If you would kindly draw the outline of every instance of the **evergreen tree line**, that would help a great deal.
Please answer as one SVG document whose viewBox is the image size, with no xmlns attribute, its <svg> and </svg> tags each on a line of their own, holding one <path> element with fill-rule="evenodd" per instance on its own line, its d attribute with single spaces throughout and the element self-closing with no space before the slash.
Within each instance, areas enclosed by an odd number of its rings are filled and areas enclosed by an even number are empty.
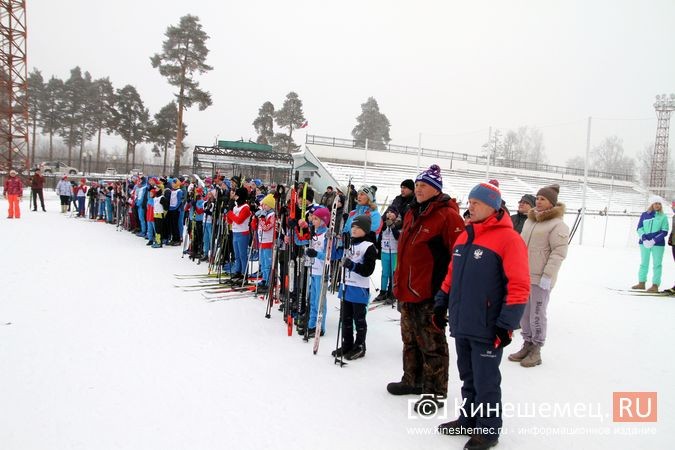
<svg viewBox="0 0 675 450">
<path fill-rule="evenodd" d="M 67 149 L 67 164 L 81 170 L 85 153 L 85 143 L 96 140 L 96 161 L 97 167 L 101 157 L 101 138 L 103 133 L 119 135 L 126 143 L 125 168 L 135 165 L 136 146 L 142 142 L 152 143 L 155 156 L 164 155 L 164 167 L 166 168 L 168 149 L 172 147 L 176 137 L 177 117 L 177 103 L 173 101 L 164 106 L 152 118 L 136 88 L 130 84 L 116 89 L 108 77 L 94 79 L 89 72 L 75 66 L 70 72 L 69 78 L 64 80 L 52 75 L 47 81 L 36 67 L 28 76 L 28 89 L 29 127 L 31 137 L 31 162 L 35 161 L 36 137 L 40 134 L 48 137 L 48 159 L 53 160 L 55 137 L 60 138 Z"/>
</svg>

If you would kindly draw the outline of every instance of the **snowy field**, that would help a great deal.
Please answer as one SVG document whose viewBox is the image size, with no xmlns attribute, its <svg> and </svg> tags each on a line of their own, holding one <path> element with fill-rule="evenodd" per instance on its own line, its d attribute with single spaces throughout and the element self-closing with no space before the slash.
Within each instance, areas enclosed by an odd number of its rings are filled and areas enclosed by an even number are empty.
<svg viewBox="0 0 675 450">
<path fill-rule="evenodd" d="M 335 366 L 329 352 L 335 347 L 337 315 L 335 298 L 330 298 L 327 332 L 317 356 L 298 336 L 289 337 L 276 308 L 271 319 L 264 319 L 265 303 L 252 298 L 209 303 L 197 292 L 184 292 L 172 285 L 189 281 L 174 279 L 174 273 L 203 273 L 207 269 L 180 257 L 180 247 L 150 249 L 144 240 L 105 224 L 60 215 L 56 194 L 46 192 L 48 213 L 28 211 L 28 202 L 24 199 L 22 220 L 4 220 L 4 200 L 0 230 L 4 255 L 1 265 L 3 292 L 0 302 L 0 450 L 215 449 L 461 449 L 468 438 L 433 435 L 433 430 L 444 418 L 421 419 L 408 413 L 410 397 L 389 396 L 385 384 L 401 379 L 401 344 L 397 311 L 382 307 L 368 314 L 368 354 L 343 368 Z M 633 232 L 637 219 L 610 219 L 606 248 L 602 247 L 604 217 L 588 220 L 584 245 L 571 247 L 549 307 L 549 335 L 541 366 L 527 370 L 503 358 L 503 402 L 513 405 L 513 417 L 507 417 L 499 449 L 673 449 L 675 422 L 674 298 L 627 296 L 607 288 L 626 288 L 635 283 L 639 259 Z M 616 423 L 612 421 L 613 391 L 655 391 L 658 396 L 658 420 L 651 423 Z M 449 403 L 453 406 L 460 393 L 453 343 L 450 339 Z M 675 281 L 675 268 L 668 248 L 664 261 L 664 288 Z M 506 353 L 517 350 L 522 342 L 517 338 Z M 379 287 L 379 271 L 372 278 Z"/>
</svg>

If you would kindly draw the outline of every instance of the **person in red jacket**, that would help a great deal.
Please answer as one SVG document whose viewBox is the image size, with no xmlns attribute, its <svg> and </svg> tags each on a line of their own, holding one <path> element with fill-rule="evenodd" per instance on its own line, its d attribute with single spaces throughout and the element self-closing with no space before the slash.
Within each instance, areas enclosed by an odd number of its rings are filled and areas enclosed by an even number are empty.
<svg viewBox="0 0 675 450">
<path fill-rule="evenodd" d="M 9 201 L 8 215 L 8 219 L 14 218 L 19 219 L 21 215 L 19 204 L 23 194 L 23 184 L 21 180 L 17 175 L 16 170 L 10 170 L 8 179 L 4 182 L 4 197 Z"/>
<path fill-rule="evenodd" d="M 36 168 L 33 175 L 31 179 L 31 192 L 33 207 L 33 211 L 37 211 L 37 198 L 39 197 L 41 205 L 42 211 L 46 212 L 43 193 L 44 183 L 45 178 L 42 175 L 39 168 Z"/>
<path fill-rule="evenodd" d="M 237 188 L 234 196 L 236 205 L 232 210 L 227 212 L 227 216 L 228 223 L 232 224 L 233 240 L 233 245 L 235 256 L 235 262 L 231 273 L 233 274 L 232 278 L 239 281 L 247 275 L 248 260 L 249 228 L 252 214 L 250 207 L 247 202 L 248 196 L 247 188 Z"/>
<path fill-rule="evenodd" d="M 433 414 L 436 410 L 420 409 L 421 405 L 430 404 L 441 406 L 447 394 L 449 355 L 445 334 L 432 326 L 434 295 L 439 288 L 447 270 L 453 244 L 465 227 L 456 202 L 442 192 L 442 179 L 439 166 L 433 164 L 429 169 L 421 173 L 415 181 L 415 198 L 405 215 L 398 248 L 398 266 L 394 274 L 394 294 L 401 306 L 401 332 L 403 344 L 403 375 L 401 381 L 388 384 L 387 391 L 393 395 L 424 394 L 415 405 L 415 411 L 424 414 Z"/>
<path fill-rule="evenodd" d="M 473 188 L 469 195 L 470 223 L 456 241 L 452 253 L 452 259 L 442 286 L 435 296 L 433 324 L 443 331 L 448 321 L 451 335 L 455 340 L 459 376 L 463 383 L 461 393 L 463 400 L 459 418 L 439 426 L 439 433 L 472 436 L 463 449 L 474 450 L 487 449 L 497 444 L 502 423 L 501 412 L 501 375 L 499 369 L 504 347 L 510 343 L 512 330 L 518 327 L 529 297 L 530 283 L 527 248 L 521 236 L 515 231 L 510 217 L 502 205 L 500 189 L 492 183 L 481 183 Z"/>
</svg>

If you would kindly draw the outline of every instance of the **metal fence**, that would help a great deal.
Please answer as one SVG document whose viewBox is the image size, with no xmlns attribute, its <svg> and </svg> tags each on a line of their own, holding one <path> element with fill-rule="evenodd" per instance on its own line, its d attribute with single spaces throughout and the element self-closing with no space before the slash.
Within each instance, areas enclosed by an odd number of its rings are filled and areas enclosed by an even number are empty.
<svg viewBox="0 0 675 450">
<path fill-rule="evenodd" d="M 369 146 L 369 150 L 385 151 L 393 153 L 415 155 L 453 160 L 464 161 L 478 165 L 487 165 L 486 157 L 436 149 L 422 148 L 380 143 L 379 145 Z M 584 176 L 584 170 L 576 168 L 520 161 L 498 159 L 490 162 L 492 166 L 552 173 L 574 176 Z M 306 144 L 322 145 L 347 148 L 365 148 L 365 144 L 357 140 L 311 135 L 306 135 Z M 589 170 L 587 175 L 590 177 L 634 182 L 634 176 L 630 174 L 620 174 Z"/>
</svg>

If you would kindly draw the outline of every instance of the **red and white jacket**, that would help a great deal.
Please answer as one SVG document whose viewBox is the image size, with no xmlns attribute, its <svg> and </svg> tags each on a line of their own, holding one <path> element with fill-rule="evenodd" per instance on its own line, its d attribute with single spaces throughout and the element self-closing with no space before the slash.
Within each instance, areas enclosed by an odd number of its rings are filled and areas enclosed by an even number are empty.
<svg viewBox="0 0 675 450">
<path fill-rule="evenodd" d="M 251 212 L 249 204 L 244 203 L 244 204 L 235 206 L 232 210 L 227 213 L 227 217 L 228 221 L 232 224 L 232 231 L 235 233 L 249 233 L 249 226 L 251 218 Z"/>
<path fill-rule="evenodd" d="M 263 215 L 258 218 L 258 230 L 260 249 L 271 249 L 273 246 L 275 222 L 276 222 L 275 212 L 273 210 L 269 210 L 266 215 Z"/>
</svg>

